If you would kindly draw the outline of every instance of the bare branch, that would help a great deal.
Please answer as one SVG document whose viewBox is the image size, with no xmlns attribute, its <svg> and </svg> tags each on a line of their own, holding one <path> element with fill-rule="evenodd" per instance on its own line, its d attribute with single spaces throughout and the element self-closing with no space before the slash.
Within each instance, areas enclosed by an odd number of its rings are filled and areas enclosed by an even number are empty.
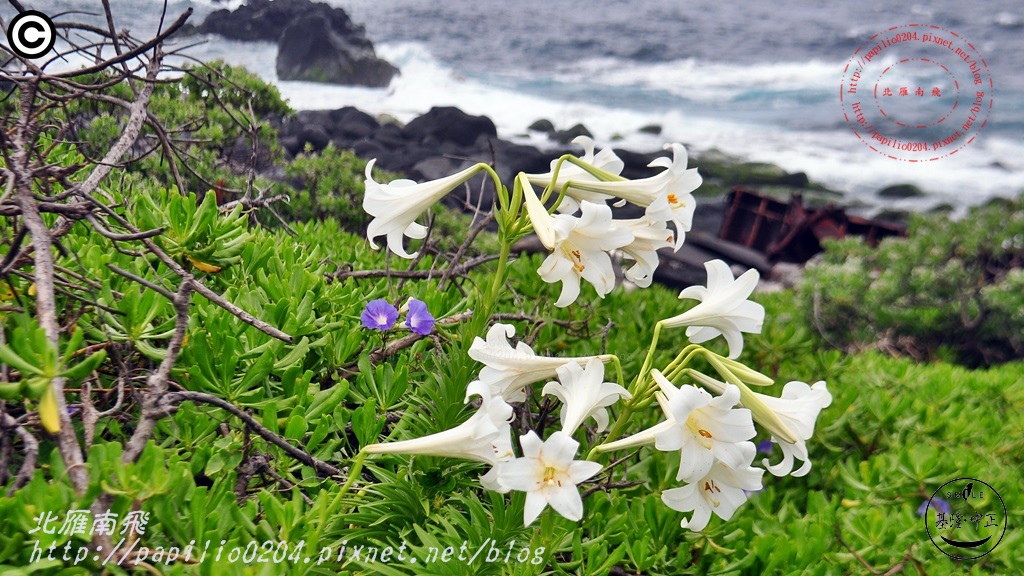
<svg viewBox="0 0 1024 576">
<path fill-rule="evenodd" d="M 472 228 L 471 232 L 459 247 L 457 251 L 443 275 L 438 286 L 438 291 L 444 291 L 452 276 L 456 263 L 460 261 L 468 248 L 474 241 L 480 232 L 495 219 L 495 214 L 493 210 Z M 483 194 L 479 195 L 482 199 Z"/>
<path fill-rule="evenodd" d="M 36 305 L 36 318 L 54 349 L 59 349 L 59 330 L 56 311 L 54 277 L 53 238 L 39 211 L 33 193 L 31 163 L 31 144 L 35 139 L 35 126 L 30 122 L 36 95 L 35 84 L 29 83 L 21 87 L 20 100 L 20 113 L 12 143 L 14 150 L 9 168 L 15 175 L 16 202 L 21 209 L 22 220 L 29 233 L 34 248 L 35 280 L 37 288 Z M 78 494 L 83 494 L 88 488 L 89 478 L 79 443 L 71 423 L 63 390 L 66 379 L 60 377 L 50 380 L 56 399 L 60 429 L 58 436 L 58 447 L 72 483 Z"/>
<path fill-rule="evenodd" d="M 124 270 L 108 262 L 106 266 L 114 272 L 122 276 L 140 284 L 160 294 L 173 302 L 176 298 L 174 294 L 163 288 L 145 279 L 130 272 Z"/>
<path fill-rule="evenodd" d="M 173 23 L 165 30 L 153 38 L 129 51 L 92 66 L 47 76 L 47 78 L 71 78 L 105 70 L 116 64 L 132 59 L 157 46 L 183 26 L 193 12 L 191 6 Z"/>
<path fill-rule="evenodd" d="M 6 412 L 0 412 L 0 434 L 3 434 L 5 429 L 12 429 L 21 439 L 24 446 L 24 459 L 21 465 L 13 483 L 7 493 L 8 497 L 28 483 L 34 475 L 39 453 L 39 443 L 37 438 L 30 433 Z"/>
<path fill-rule="evenodd" d="M 75 191 L 84 196 L 88 196 L 104 179 L 119 160 L 131 147 L 137 139 L 143 123 L 147 116 L 147 107 L 155 86 L 154 81 L 159 70 L 159 54 L 148 64 L 147 80 L 132 106 L 123 134 L 97 165 L 87 179 L 79 185 Z"/>
<path fill-rule="evenodd" d="M 433 270 L 341 270 L 328 275 L 332 280 L 342 280 L 350 278 L 377 278 L 390 276 L 396 278 L 407 278 L 430 279 L 437 275 L 437 271 Z M 464 275 L 473 268 L 488 262 L 498 259 L 499 255 L 485 255 L 467 261 L 453 269 L 448 276 L 459 276 Z"/>
<path fill-rule="evenodd" d="M 107 229 L 93 216 L 89 213 L 85 218 L 94 228 L 100 234 L 109 239 L 117 241 L 128 241 L 139 240 L 147 238 L 151 238 L 159 235 L 164 232 L 164 228 L 159 228 L 152 230 L 135 233 L 124 234 L 111 232 Z"/>
<path fill-rule="evenodd" d="M 147 382 L 148 386 L 142 404 L 142 415 L 139 423 L 125 447 L 122 457 L 123 462 L 128 463 L 136 461 L 141 454 L 151 436 L 158 420 L 173 412 L 175 408 L 167 399 L 167 382 L 183 343 L 188 323 L 192 284 L 186 280 L 182 283 L 173 299 L 176 316 L 175 330 L 170 341 L 164 358 L 155 372 L 150 375 Z"/>
<path fill-rule="evenodd" d="M 180 391 L 171 393 L 174 402 L 188 401 L 216 406 L 225 410 L 241 420 L 262 438 L 284 450 L 287 454 L 323 475 L 337 478 L 344 477 L 342 470 L 326 462 L 320 460 L 291 444 L 286 440 L 263 426 L 257 419 L 231 403 L 216 396 L 204 393 L 191 391 Z"/>
<path fill-rule="evenodd" d="M 274 203 L 282 201 L 289 202 L 290 200 L 289 196 L 282 194 L 274 195 L 269 197 L 265 197 L 261 194 L 254 198 L 244 198 L 226 203 L 218 207 L 221 212 L 226 212 L 232 210 L 238 205 L 242 205 L 244 209 L 262 208 L 271 206 Z"/>
</svg>

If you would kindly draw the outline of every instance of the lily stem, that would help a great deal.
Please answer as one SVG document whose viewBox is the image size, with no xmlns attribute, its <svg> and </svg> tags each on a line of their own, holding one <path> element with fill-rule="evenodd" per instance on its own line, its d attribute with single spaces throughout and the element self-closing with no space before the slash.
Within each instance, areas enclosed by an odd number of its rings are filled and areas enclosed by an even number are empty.
<svg viewBox="0 0 1024 576">
<path fill-rule="evenodd" d="M 490 290 L 485 299 L 482 317 L 489 318 L 497 301 L 502 287 L 505 283 L 508 262 L 512 246 L 508 235 L 503 232 L 499 233 L 501 245 L 498 263 Z"/>
<path fill-rule="evenodd" d="M 655 326 L 651 343 L 641 369 L 632 387 L 635 389 L 629 391 L 636 397 L 642 391 L 640 388 L 646 382 L 648 374 L 653 362 L 653 358 L 655 353 L 663 324 L 660 320 Z"/>
<path fill-rule="evenodd" d="M 365 451 L 360 451 L 353 460 L 349 468 L 348 477 L 335 498 L 331 506 L 333 508 L 340 503 L 342 499 L 360 475 L 363 463 L 367 455 Z"/>
</svg>

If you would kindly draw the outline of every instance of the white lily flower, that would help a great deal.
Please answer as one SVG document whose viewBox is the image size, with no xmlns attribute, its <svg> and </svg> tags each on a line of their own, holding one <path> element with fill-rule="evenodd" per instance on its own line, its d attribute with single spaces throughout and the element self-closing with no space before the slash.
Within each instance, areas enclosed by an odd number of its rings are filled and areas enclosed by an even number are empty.
<svg viewBox="0 0 1024 576">
<path fill-rule="evenodd" d="M 609 148 L 605 148 L 595 155 L 595 144 L 592 138 L 580 135 L 571 141 L 584 149 L 584 154 L 578 158 L 583 162 L 617 177 L 624 167 L 624 162 Z M 585 200 L 596 203 L 602 203 L 611 197 L 607 195 L 570 187 L 566 192 L 565 196 L 557 209 L 560 213 L 573 214 L 579 209 L 579 201 Z M 583 168 L 567 161 L 562 163 L 558 173 L 557 181 L 554 182 L 553 191 L 557 195 L 565 184 L 571 180 L 578 181 L 598 181 L 598 179 Z M 525 174 L 526 178 L 533 184 L 542 188 L 546 188 L 551 185 L 558 159 L 551 160 L 551 171 L 543 174 Z"/>
<path fill-rule="evenodd" d="M 735 279 L 728 265 L 721 260 L 713 260 L 705 263 L 708 278 L 706 286 L 691 286 L 681 292 L 678 298 L 693 298 L 702 302 L 681 315 L 660 321 L 666 327 L 688 326 L 686 333 L 691 342 L 699 344 L 720 335 L 724 336 L 729 346 L 729 359 L 739 357 L 743 347 L 743 333 L 761 333 L 765 311 L 761 304 L 747 300 L 758 283 L 759 275 L 755 269 L 751 269 Z"/>
<path fill-rule="evenodd" d="M 625 272 L 625 277 L 638 286 L 646 288 L 651 285 L 654 273 L 660 262 L 657 249 L 672 247 L 674 235 L 672 231 L 666 227 L 664 221 L 655 221 L 645 217 L 635 219 L 616 220 L 617 224 L 630 230 L 634 236 L 633 242 L 621 248 L 622 252 L 635 261 L 634 265 Z"/>
<path fill-rule="evenodd" d="M 615 225 L 610 206 L 583 201 L 581 205 L 582 213 L 580 218 L 563 214 L 551 217 L 541 203 L 529 182 L 522 182 L 524 189 L 524 198 L 528 213 L 537 235 L 548 249 L 552 251 L 539 268 L 538 273 L 544 281 L 550 283 L 562 281 L 562 290 L 555 304 L 558 308 L 568 306 L 576 300 L 580 291 L 580 279 L 586 279 L 591 283 L 601 298 L 613 289 L 615 284 L 615 273 L 608 252 L 630 244 L 633 240 L 632 231 Z"/>
<path fill-rule="evenodd" d="M 777 465 L 770 465 L 767 457 L 763 461 L 764 466 L 775 476 L 784 476 L 792 472 L 792 476 L 799 477 L 806 475 L 812 468 L 808 455 L 806 443 L 813 435 L 815 424 L 821 410 L 830 405 L 833 399 L 824 381 L 820 381 L 811 386 L 799 381 L 791 381 L 784 386 L 781 398 L 757 395 L 799 439 L 796 443 L 790 443 L 774 435 L 771 440 L 782 448 L 783 458 Z M 793 472 L 794 457 L 802 461 L 803 465 Z"/>
<path fill-rule="evenodd" d="M 752 392 L 746 387 L 741 388 L 740 404 L 751 409 L 754 419 L 772 434 L 771 440 L 781 447 L 784 459 L 774 466 L 770 464 L 767 458 L 762 460 L 763 465 L 776 476 L 785 476 L 792 471 L 795 458 L 805 463 L 791 475 L 798 478 L 805 475 L 812 469 L 805 442 L 813 436 L 815 424 L 821 410 L 830 405 L 833 400 L 824 381 L 820 381 L 811 386 L 799 381 L 791 381 L 784 386 L 782 396 L 778 398 Z M 694 375 L 702 384 L 716 391 L 724 390 L 727 384 L 699 373 Z"/>
<path fill-rule="evenodd" d="M 505 488 L 527 492 L 524 513 L 524 523 L 527 527 L 537 518 L 548 504 L 564 517 L 573 521 L 581 520 L 583 513 L 583 501 L 577 489 L 577 484 L 592 477 L 602 469 L 602 465 L 596 462 L 573 460 L 580 444 L 563 431 L 556 432 L 543 442 L 535 432 L 531 431 L 520 438 L 524 457 L 503 463 L 498 470 L 498 483 Z"/>
<path fill-rule="evenodd" d="M 492 395 L 489 387 L 482 382 L 474 381 L 467 386 L 467 402 L 471 395 L 478 395 L 482 398 L 481 406 L 470 418 L 457 427 L 423 437 L 402 441 L 373 444 L 365 447 L 364 451 L 371 454 L 411 454 L 466 459 L 494 465 L 513 458 L 510 422 L 513 416 L 513 408 L 500 396 Z M 481 479 L 485 487 L 493 486 L 494 473 L 493 469 Z"/>
<path fill-rule="evenodd" d="M 676 228 L 676 238 L 675 247 L 677 251 L 683 244 L 685 233 L 691 229 L 696 203 L 692 193 L 703 183 L 697 169 L 687 169 L 687 154 L 684 146 L 675 142 L 665 147 L 673 149 L 673 160 L 661 156 L 650 163 L 648 167 L 663 167 L 667 169 L 647 179 L 614 181 L 595 181 L 575 180 L 571 182 L 571 187 L 616 197 L 646 208 L 646 215 L 653 220 L 672 221 Z"/>
<path fill-rule="evenodd" d="M 593 417 L 597 424 L 599 433 L 605 430 L 609 420 L 606 408 L 622 398 L 630 399 L 632 397 L 626 389 L 616 383 L 604 382 L 604 366 L 600 359 L 592 358 L 583 369 L 577 362 L 569 362 L 557 369 L 558 381 L 548 382 L 541 393 L 555 395 L 562 403 L 560 418 L 563 430 L 571 435 L 588 417 Z"/>
<path fill-rule="evenodd" d="M 420 183 L 407 179 L 398 179 L 386 184 L 378 183 L 372 179 L 371 171 L 376 159 L 372 159 L 367 165 L 365 171 L 365 192 L 362 209 L 375 218 L 368 224 L 367 237 L 372 248 L 377 249 L 374 238 L 386 234 L 389 249 L 398 256 L 409 259 L 414 258 L 418 253 L 408 254 L 403 247 L 403 235 L 413 239 L 421 239 L 426 236 L 427 228 L 415 222 L 419 216 L 453 190 L 477 174 L 481 169 L 480 165 L 475 165 L 467 169 L 441 179 Z"/>
<path fill-rule="evenodd" d="M 492 394 L 501 396 L 510 402 L 521 402 L 526 400 L 525 386 L 555 377 L 559 368 L 570 362 L 580 365 L 587 365 L 592 359 L 604 362 L 611 360 L 612 355 L 560 358 L 538 356 L 530 346 L 521 341 L 513 348 L 508 339 L 515 336 L 515 327 L 507 324 L 496 323 L 487 331 L 486 340 L 479 337 L 475 338 L 469 350 L 469 357 L 485 365 L 479 375 L 479 380 L 489 386 Z"/>
<path fill-rule="evenodd" d="M 750 466 L 756 451 L 754 443 L 746 442 L 739 445 L 744 464 L 735 468 L 731 468 L 721 461 L 715 461 L 710 470 L 704 476 L 682 487 L 665 490 L 662 494 L 662 500 L 668 507 L 681 512 L 694 512 L 689 520 L 683 519 L 680 525 L 694 531 L 703 530 L 707 525 L 713 513 L 724 520 L 729 520 L 735 512 L 747 499 L 747 492 L 761 490 L 764 470 Z"/>
<path fill-rule="evenodd" d="M 716 397 L 697 387 L 688 385 L 676 388 L 656 369 L 652 374 L 668 401 L 667 408 L 677 425 L 658 434 L 655 438 L 655 447 L 662 451 L 680 450 L 680 464 L 676 479 L 691 481 L 704 476 L 709 472 L 716 459 L 733 468 L 740 467 L 744 461 L 740 446 L 757 435 L 749 409 L 735 408 L 740 398 L 740 390 L 734 386 L 728 386 L 722 395 Z"/>
<path fill-rule="evenodd" d="M 744 457 L 740 447 L 756 435 L 750 410 L 735 407 L 740 399 L 740 389 L 734 386 L 726 386 L 721 395 L 716 397 L 697 387 L 688 385 L 677 388 L 656 369 L 650 373 L 661 390 L 659 402 L 667 417 L 665 421 L 625 439 L 600 446 L 601 451 L 613 450 L 653 443 L 659 451 L 680 451 L 680 465 L 676 476 L 676 480 L 689 481 L 705 476 L 710 470 L 715 461 L 721 461 L 733 468 L 742 466 Z"/>
</svg>

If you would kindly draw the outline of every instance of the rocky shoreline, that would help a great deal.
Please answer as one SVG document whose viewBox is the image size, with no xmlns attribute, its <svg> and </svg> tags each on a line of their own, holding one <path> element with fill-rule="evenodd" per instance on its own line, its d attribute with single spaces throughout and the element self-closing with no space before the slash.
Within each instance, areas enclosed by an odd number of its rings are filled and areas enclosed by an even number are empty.
<svg viewBox="0 0 1024 576">
<path fill-rule="evenodd" d="M 581 148 L 551 140 L 552 149 L 541 149 L 500 138 L 494 123 L 485 116 L 473 116 L 455 107 L 436 107 L 404 125 L 389 117 L 376 118 L 352 106 L 333 110 L 301 111 L 279 124 L 279 141 L 289 157 L 321 151 L 329 146 L 350 150 L 364 159 L 376 159 L 376 166 L 418 181 L 439 179 L 480 162 L 490 163 L 504 182 L 511 182 L 517 172 L 542 173 L 549 170 L 551 160 L 564 153 L 581 155 Z M 692 229 L 688 234 L 695 242 L 688 242 L 680 252 L 662 251 L 662 264 L 654 279 L 673 287 L 704 283 L 703 261 L 717 257 L 698 245 L 702 239 L 705 244 L 717 237 L 725 214 L 727 192 L 735 186 L 753 187 L 785 200 L 796 193 L 807 199 L 809 205 L 834 203 L 841 198 L 840 194 L 811 182 L 804 173 L 791 173 L 771 164 L 744 162 L 713 151 L 690 159 L 689 166 L 697 168 L 705 181 L 696 192 L 698 203 Z M 469 182 L 467 194 L 450 194 L 444 202 L 454 209 L 490 209 L 495 198 L 491 180 L 479 176 Z M 644 178 L 657 173 L 647 165 L 657 157 L 669 155 L 665 149 L 642 153 L 612 147 L 626 165 L 621 175 L 630 178 Z M 627 205 L 614 209 L 618 218 L 634 218 L 643 214 L 643 208 Z M 746 260 L 762 262 L 758 267 L 767 273 L 777 267 L 751 251 Z M 783 265 L 776 276 L 793 277 L 792 266 Z M 525 241 L 520 249 L 530 251 L 540 249 Z"/>
<path fill-rule="evenodd" d="M 580 155 L 580 149 L 569 144 L 575 136 L 590 134 L 583 124 L 557 131 L 551 122 L 541 117 L 528 128 L 538 140 L 551 144 L 543 149 L 499 137 L 495 124 L 488 116 L 472 116 L 455 107 L 435 107 L 404 125 L 390 116 L 375 117 L 350 105 L 332 110 L 306 110 L 276 122 L 280 144 L 291 159 L 302 153 L 318 152 L 329 146 L 352 150 L 359 158 L 376 159 L 378 167 L 421 181 L 439 179 L 479 162 L 491 164 L 504 182 L 510 182 L 518 172 L 537 173 L 548 172 L 551 160 L 565 153 Z M 233 11 L 219 10 L 212 13 L 192 32 L 220 35 L 242 41 L 276 41 L 278 45 L 277 70 L 280 79 L 307 80 L 385 88 L 399 70 L 377 57 L 363 27 L 353 22 L 343 10 L 309 0 L 253 0 Z M 786 201 L 797 194 L 808 207 L 840 204 L 844 196 L 810 180 L 803 172 L 790 173 L 773 164 L 746 162 L 713 150 L 689 158 L 689 166 L 697 168 L 705 181 L 696 194 L 699 200 L 691 237 L 704 240 L 706 248 L 718 237 L 725 213 L 726 194 L 735 187 L 756 188 L 760 193 Z M 704 271 L 700 263 L 712 256 L 704 252 L 699 244 L 677 253 L 665 253 L 658 280 L 675 286 L 704 282 Z M 469 184 L 469 195 L 450 195 L 445 202 L 454 209 L 490 209 L 495 197 L 492 182 L 480 176 Z M 656 172 L 647 165 L 666 151 L 638 152 L 614 148 L 625 164 L 622 175 L 628 178 L 645 178 Z M 902 185 L 879 194 L 902 198 L 924 194 L 912 186 Z M 628 206 L 616 209 L 617 217 L 632 218 L 642 214 L 642 209 Z M 641 127 L 643 133 L 660 134 L 660 125 Z M 900 220 L 907 215 L 895 212 L 886 215 L 889 220 Z M 766 262 L 757 266 L 767 272 L 773 267 Z M 764 260 L 753 253 L 747 263 Z"/>
<path fill-rule="evenodd" d="M 544 150 L 499 138 L 493 121 L 484 116 L 472 116 L 454 108 L 435 108 L 404 125 L 389 117 L 376 118 L 349 106 L 333 110 L 303 111 L 281 124 L 281 144 L 293 156 L 308 146 L 316 152 L 332 142 L 336 148 L 350 149 L 363 158 L 378 158 L 378 166 L 421 180 L 438 178 L 478 161 L 494 162 L 499 174 L 508 179 L 518 171 L 546 172 L 550 159 L 566 152 L 577 153 L 568 143 L 577 135 L 590 135 L 583 124 L 559 131 L 548 119 L 538 118 L 528 130 L 550 144 Z M 277 74 L 281 80 L 302 80 L 385 88 L 399 70 L 377 56 L 363 25 L 353 22 L 344 9 L 312 0 L 249 0 L 234 10 L 221 9 L 210 13 L 199 25 L 189 28 L 190 33 L 215 34 L 234 40 L 277 42 Z M 712 150 L 691 158 L 691 165 L 698 167 L 705 181 L 699 193 L 711 197 L 722 197 L 732 186 L 748 186 L 783 200 L 798 193 L 808 205 L 841 204 L 848 208 L 858 208 L 840 193 L 810 181 L 803 172 L 790 173 L 772 164 L 749 162 Z M 623 175 L 632 178 L 648 176 L 647 162 L 664 153 L 617 150 L 627 165 Z M 902 199 L 925 196 L 924 191 L 905 183 L 878 191 L 879 198 Z M 901 221 L 908 216 L 904 211 L 885 211 L 881 219 Z M 659 134 L 662 127 L 655 125 L 640 127 L 642 133 Z"/>
<path fill-rule="evenodd" d="M 282 146 L 291 157 L 306 151 L 318 152 L 330 144 L 339 149 L 350 149 L 361 158 L 376 158 L 378 166 L 419 181 L 437 179 L 463 169 L 476 162 L 490 162 L 504 181 L 510 181 L 517 172 L 539 173 L 550 170 L 550 161 L 564 153 L 579 155 L 582 151 L 573 145 L 552 141 L 549 150 L 521 144 L 499 137 L 494 122 L 485 116 L 473 116 L 453 107 L 435 107 L 404 125 L 388 117 L 376 118 L 352 106 L 333 110 L 300 111 L 279 126 L 279 139 Z M 696 194 L 706 198 L 720 198 L 733 186 L 757 187 L 780 197 L 800 193 L 813 204 L 839 201 L 840 194 L 811 182 L 803 172 L 791 173 L 771 164 L 741 161 L 718 152 L 712 151 L 690 159 L 690 166 L 698 168 L 705 181 Z M 655 158 L 669 154 L 663 150 L 639 152 L 612 147 L 625 163 L 622 175 L 629 178 L 644 178 L 656 172 L 646 166 Z M 484 185 L 482 205 L 488 207 L 493 198 L 493 190 Z M 481 201 L 474 191 L 473 202 Z"/>
</svg>

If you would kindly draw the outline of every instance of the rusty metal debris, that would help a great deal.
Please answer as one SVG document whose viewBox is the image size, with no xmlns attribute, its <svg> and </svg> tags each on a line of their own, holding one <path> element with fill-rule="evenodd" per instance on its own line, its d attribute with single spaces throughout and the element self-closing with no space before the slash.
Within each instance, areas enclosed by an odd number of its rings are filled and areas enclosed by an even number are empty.
<svg viewBox="0 0 1024 576">
<path fill-rule="evenodd" d="M 897 224 L 847 215 L 844 209 L 831 205 L 816 209 L 805 207 L 801 196 L 795 193 L 787 203 L 759 193 L 749 188 L 735 187 L 726 198 L 727 210 L 719 231 L 719 239 L 760 252 L 771 262 L 783 262 L 804 263 L 822 250 L 821 241 L 830 238 L 842 238 L 850 235 L 863 236 L 868 244 L 875 246 L 885 237 L 905 235 L 905 227 Z"/>
</svg>

